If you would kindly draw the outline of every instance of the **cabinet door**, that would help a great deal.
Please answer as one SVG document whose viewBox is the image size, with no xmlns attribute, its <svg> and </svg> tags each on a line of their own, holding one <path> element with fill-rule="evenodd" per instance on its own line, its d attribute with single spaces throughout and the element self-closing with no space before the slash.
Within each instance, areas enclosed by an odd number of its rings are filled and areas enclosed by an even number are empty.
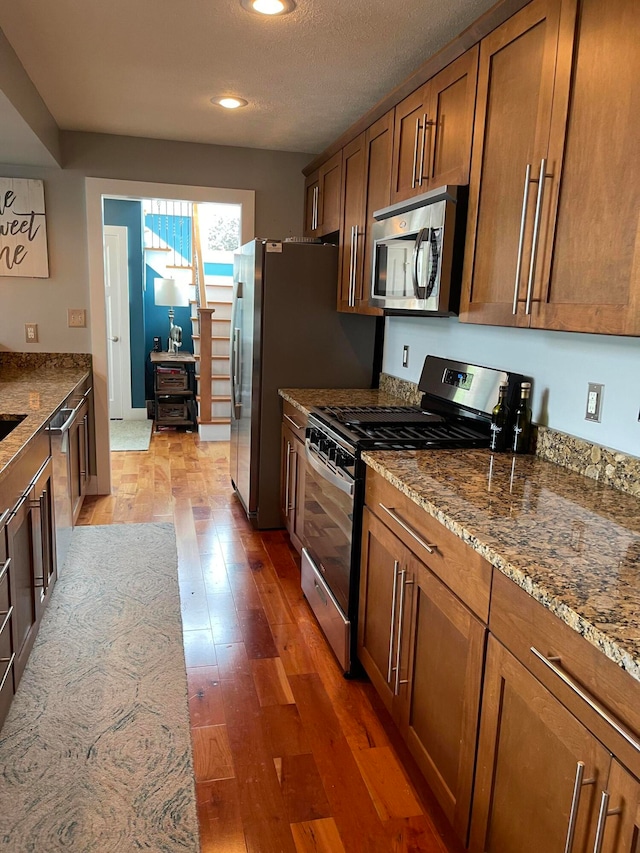
<svg viewBox="0 0 640 853">
<path fill-rule="evenodd" d="M 475 787 L 469 850 L 473 853 L 563 853 L 571 825 L 575 831 L 570 853 L 591 853 L 599 802 L 599 794 L 607 778 L 610 755 L 588 730 L 495 639 L 490 636 L 485 675 Z"/>
<path fill-rule="evenodd" d="M 550 141 L 557 150 L 556 162 L 562 162 L 555 236 L 551 227 L 542 234 L 538 251 L 543 280 L 534 302 L 532 325 L 545 328 L 614 334 L 640 335 L 640 241 L 638 195 L 640 191 L 640 159 L 637 142 L 640 135 L 640 51 L 637 46 L 640 29 L 640 3 L 625 0 L 581 0 L 579 14 L 566 135 Z M 549 188 L 550 202 L 553 208 L 556 182 Z"/>
<path fill-rule="evenodd" d="M 12 616 L 13 650 L 16 654 L 14 665 L 14 678 L 16 688 L 25 668 L 29 653 L 35 639 L 37 624 L 37 617 L 35 564 L 36 554 L 34 547 L 33 524 L 34 520 L 31 505 L 32 493 L 30 490 L 17 505 L 7 524 L 7 542 L 11 574 L 11 603 L 14 607 Z"/>
<path fill-rule="evenodd" d="M 318 215 L 319 185 L 319 181 L 318 172 L 316 171 L 306 178 L 305 185 L 305 200 L 304 223 L 304 236 L 311 237 L 316 236 L 316 231 Z"/>
<path fill-rule="evenodd" d="M 356 291 L 361 292 L 364 252 L 364 235 L 366 163 L 365 134 L 363 133 L 343 148 L 342 165 L 342 214 L 340 234 L 339 258 L 338 311 L 356 311 Z"/>
<path fill-rule="evenodd" d="M 5 524 L 8 515 L 8 511 L 0 515 L 0 728 L 8 712 L 14 693 L 14 668 L 15 656 L 13 652 L 13 609 L 11 605 L 10 562 L 8 558 L 6 547 Z"/>
<path fill-rule="evenodd" d="M 481 42 L 471 172 L 468 221 L 460 317 L 462 321 L 508 325 L 529 325 L 529 317 L 524 313 L 530 253 L 536 194 L 530 179 L 535 178 L 542 159 L 547 155 L 560 23 L 560 0 L 534 0 Z"/>
<path fill-rule="evenodd" d="M 400 672 L 396 683 L 398 648 L 397 639 L 397 612 L 401 571 L 406 572 L 408 552 L 395 536 L 365 507 L 363 519 L 363 544 L 361 566 L 358 632 L 358 656 L 373 684 L 388 709 L 392 710 L 395 694 L 399 688 Z"/>
<path fill-rule="evenodd" d="M 287 426 L 283 424 L 281 434 L 282 438 L 281 457 L 281 510 L 286 529 L 292 535 L 294 528 L 296 465 L 295 440 L 291 431 Z"/>
<path fill-rule="evenodd" d="M 461 841 L 466 842 L 469 819 L 480 700 L 486 628 L 428 569 L 415 559 L 411 559 L 407 582 L 413 585 L 412 595 L 405 595 L 405 602 L 412 598 L 411 635 L 407 637 L 409 648 L 409 661 L 406 687 L 400 695 L 402 700 L 401 727 L 411 751 Z"/>
<path fill-rule="evenodd" d="M 427 188 L 431 189 L 448 184 L 468 184 L 469 180 L 479 49 L 476 45 L 444 69 L 429 81 L 429 97 L 427 113 L 427 142 L 423 168 L 423 180 L 427 180 Z"/>
<path fill-rule="evenodd" d="M 51 459 L 41 470 L 33 484 L 29 500 L 30 506 L 33 547 L 33 574 L 35 587 L 36 609 L 36 619 L 40 619 L 50 595 L 56 576 L 56 561 L 53 489 L 53 469 Z"/>
<path fill-rule="evenodd" d="M 612 763 L 607 789 L 608 801 L 604 802 L 602 797 L 600 802 L 603 818 L 601 835 L 603 839 L 602 853 L 640 853 L 640 782 L 630 774 L 614 759 Z M 607 811 L 613 812 L 605 817 Z M 601 849 L 594 846 L 594 850 Z"/>
<path fill-rule="evenodd" d="M 324 164 L 319 169 L 318 225 L 315 236 L 324 236 L 339 230 L 340 226 L 340 204 L 342 161 L 342 151 L 339 151 Z"/>
<path fill-rule="evenodd" d="M 423 183 L 421 168 L 426 148 L 425 122 L 426 116 L 426 98 L 428 94 L 425 87 L 421 87 L 406 98 L 395 108 L 392 176 L 391 193 L 391 203 L 402 201 L 427 190 L 426 179 Z"/>
<path fill-rule="evenodd" d="M 364 248 L 362 275 L 356 279 L 356 304 L 360 313 L 382 316 L 383 310 L 369 306 L 369 297 L 371 290 L 372 268 L 372 252 L 371 231 L 374 220 L 373 216 L 374 212 L 389 205 L 390 201 L 393 148 L 394 111 L 390 111 L 366 130 L 366 192 L 364 221 L 365 225 Z"/>
</svg>

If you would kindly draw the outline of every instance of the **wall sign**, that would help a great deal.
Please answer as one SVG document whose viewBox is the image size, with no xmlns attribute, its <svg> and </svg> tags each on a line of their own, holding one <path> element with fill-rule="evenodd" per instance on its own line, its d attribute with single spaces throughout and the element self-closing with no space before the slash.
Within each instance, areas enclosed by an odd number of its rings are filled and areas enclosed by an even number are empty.
<svg viewBox="0 0 640 853">
<path fill-rule="evenodd" d="M 49 278 L 43 181 L 37 180 L 0 178 L 0 276 L 38 277 Z"/>
</svg>

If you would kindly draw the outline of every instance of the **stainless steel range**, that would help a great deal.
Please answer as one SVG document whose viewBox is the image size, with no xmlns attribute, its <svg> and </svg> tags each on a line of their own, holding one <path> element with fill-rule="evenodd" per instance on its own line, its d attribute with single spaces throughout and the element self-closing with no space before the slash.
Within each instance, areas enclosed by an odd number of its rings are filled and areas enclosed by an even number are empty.
<svg viewBox="0 0 640 853">
<path fill-rule="evenodd" d="M 358 602 L 360 548 L 365 471 L 361 456 L 363 450 L 447 449 L 488 447 L 492 409 L 497 400 L 500 384 L 506 381 L 509 386 L 509 400 L 513 406 L 521 382 L 525 377 L 504 371 L 427 356 L 419 383 L 423 396 L 420 406 L 350 406 L 314 408 L 310 414 L 306 438 L 306 466 L 304 500 L 304 537 L 306 545 L 302 553 L 302 588 L 346 675 L 356 675 L 359 670 L 355 651 Z"/>
</svg>

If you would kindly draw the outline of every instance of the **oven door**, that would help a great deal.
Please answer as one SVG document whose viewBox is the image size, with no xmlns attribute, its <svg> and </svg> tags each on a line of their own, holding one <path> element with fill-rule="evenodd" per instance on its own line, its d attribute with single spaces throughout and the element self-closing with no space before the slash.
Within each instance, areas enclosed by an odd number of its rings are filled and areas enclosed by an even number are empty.
<svg viewBox="0 0 640 853">
<path fill-rule="evenodd" d="M 302 561 L 302 586 L 306 596 L 345 671 L 349 670 L 349 634 L 350 592 L 355 482 L 347 473 L 336 469 L 311 447 L 307 440 L 304 494 L 304 538 L 306 555 Z"/>
</svg>

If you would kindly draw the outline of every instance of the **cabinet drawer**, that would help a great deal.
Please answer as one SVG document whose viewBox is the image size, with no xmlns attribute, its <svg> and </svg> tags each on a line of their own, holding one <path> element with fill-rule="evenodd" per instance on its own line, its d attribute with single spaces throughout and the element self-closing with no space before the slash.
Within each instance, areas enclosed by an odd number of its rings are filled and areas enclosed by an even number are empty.
<svg viewBox="0 0 640 853">
<path fill-rule="evenodd" d="M 7 713 L 14 693 L 12 642 L 12 612 L 9 601 L 9 590 L 8 565 L 6 560 L 0 564 L 0 727 Z"/>
<path fill-rule="evenodd" d="M 366 473 L 366 504 L 375 515 L 400 538 L 403 543 L 471 609 L 484 623 L 488 620 L 491 583 L 491 565 L 459 538 L 369 467 Z"/>
<path fill-rule="evenodd" d="M 158 400 L 158 406 L 157 419 L 160 421 L 183 421 L 189 419 L 188 405 L 183 399 L 176 400 Z"/>
<path fill-rule="evenodd" d="M 303 442 L 305 441 L 305 434 L 308 417 L 286 400 L 283 400 L 283 419 L 285 424 L 294 434 L 298 438 Z"/>
<path fill-rule="evenodd" d="M 494 569 L 489 630 L 603 743 L 636 775 L 640 775 L 640 683 L 610 660 L 603 653 L 499 571 Z M 637 749 L 590 704 L 590 699 L 596 704 L 638 744 Z M 547 658 L 554 658 L 555 671 L 533 652 L 532 648 Z M 582 692 L 588 699 L 581 698 L 577 690 Z M 574 688 L 566 683 L 563 676 L 567 678 Z"/>
<path fill-rule="evenodd" d="M 182 369 L 164 369 L 158 366 L 156 369 L 156 391 L 159 393 L 168 393 L 188 390 L 188 376 L 186 370 Z"/>
</svg>

